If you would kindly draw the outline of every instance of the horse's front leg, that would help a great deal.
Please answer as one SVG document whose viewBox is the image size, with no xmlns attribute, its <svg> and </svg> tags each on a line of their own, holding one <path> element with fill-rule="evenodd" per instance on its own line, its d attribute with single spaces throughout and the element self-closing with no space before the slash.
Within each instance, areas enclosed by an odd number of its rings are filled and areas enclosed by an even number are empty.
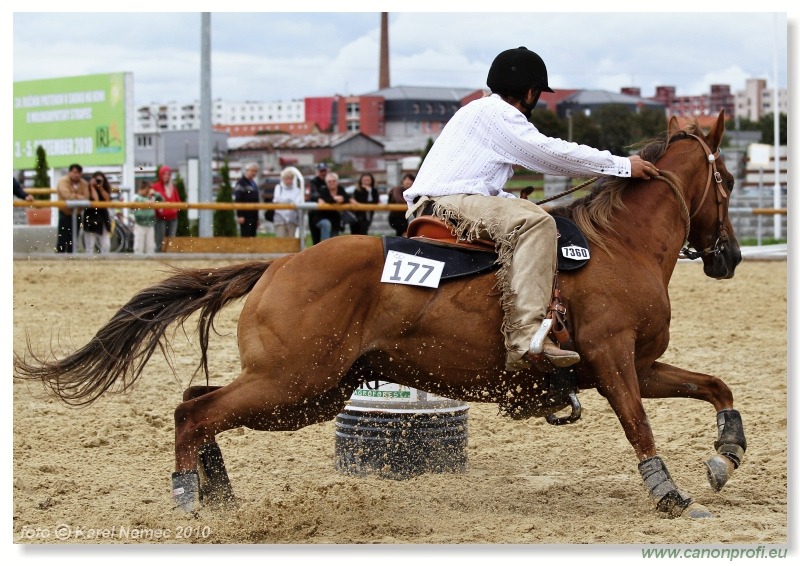
<svg viewBox="0 0 800 566">
<path fill-rule="evenodd" d="M 643 398 L 663 398 L 684 397 L 706 401 L 713 405 L 716 411 L 716 419 L 718 431 L 718 438 L 714 445 L 718 453 L 706 462 L 708 480 L 713 490 L 718 491 L 724 486 L 743 460 L 746 449 L 746 442 L 740 413 L 733 408 L 733 396 L 726 384 L 719 378 L 686 370 L 662 363 L 655 363 L 640 385 Z"/>
<path fill-rule="evenodd" d="M 657 454 L 653 433 L 642 403 L 638 378 L 632 356 L 633 348 L 627 349 L 620 344 L 618 348 L 606 348 L 593 352 L 589 361 L 597 372 L 598 383 L 597 391 L 606 398 L 619 419 L 628 440 L 634 449 L 639 460 L 639 471 L 657 510 L 664 512 L 673 517 L 684 516 L 695 518 L 713 517 L 710 512 L 677 487 L 661 457 Z"/>
</svg>

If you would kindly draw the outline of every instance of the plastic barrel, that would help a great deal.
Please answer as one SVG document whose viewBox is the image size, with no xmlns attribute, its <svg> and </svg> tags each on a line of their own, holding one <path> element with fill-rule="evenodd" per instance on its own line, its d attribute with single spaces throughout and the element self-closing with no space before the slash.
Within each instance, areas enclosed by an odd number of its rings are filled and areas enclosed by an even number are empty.
<svg viewBox="0 0 800 566">
<path fill-rule="evenodd" d="M 335 439 L 336 469 L 345 474 L 363 476 L 370 474 L 387 479 L 405 479 L 425 473 L 456 473 L 465 471 L 467 466 L 468 406 L 461 402 L 431 395 L 425 392 L 384 382 L 376 386 L 359 388 L 335 420 Z"/>
</svg>

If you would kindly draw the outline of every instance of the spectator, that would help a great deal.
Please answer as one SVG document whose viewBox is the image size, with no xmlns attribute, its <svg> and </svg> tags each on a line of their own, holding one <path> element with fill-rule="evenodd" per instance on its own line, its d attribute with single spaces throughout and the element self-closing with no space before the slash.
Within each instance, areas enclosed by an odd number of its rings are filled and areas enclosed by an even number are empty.
<svg viewBox="0 0 800 566">
<path fill-rule="evenodd" d="M 95 250 L 95 245 L 99 242 L 100 254 L 106 254 L 110 252 L 110 238 L 111 226 L 109 209 L 88 207 L 84 210 L 83 221 L 84 244 L 85 252 L 91 255 Z M 89 184 L 89 201 L 111 202 L 111 188 L 104 173 L 98 171 L 93 175 Z"/>
<path fill-rule="evenodd" d="M 379 196 L 373 175 L 369 173 L 362 173 L 358 180 L 353 195 L 354 200 L 360 203 L 369 204 L 379 204 Z M 350 224 L 350 228 L 351 234 L 356 234 L 367 235 L 372 222 L 374 211 L 354 211 L 356 222 Z"/>
<path fill-rule="evenodd" d="M 165 237 L 175 237 L 177 233 L 178 213 L 178 209 L 172 208 L 156 209 L 154 231 L 156 252 L 161 252 L 163 247 L 163 241 Z M 177 187 L 174 186 L 171 179 L 171 169 L 165 165 L 159 169 L 158 180 L 152 185 L 152 189 L 161 195 L 164 202 L 181 202 L 180 196 Z"/>
<path fill-rule="evenodd" d="M 319 231 L 320 237 L 319 242 L 338 235 L 340 230 L 341 222 L 341 215 L 339 211 L 335 210 L 314 210 L 309 215 L 309 219 L 310 225 L 316 227 Z M 343 204 L 349 202 L 349 198 L 346 192 L 338 183 L 339 179 L 337 173 L 328 173 L 325 180 L 326 182 L 325 188 L 320 191 L 317 202 L 319 204 Z"/>
<path fill-rule="evenodd" d="M 328 172 L 328 167 L 326 163 L 322 162 L 317 164 L 317 174 L 309 183 L 309 189 L 308 202 L 318 202 L 320 193 L 326 192 L 326 184 L 325 180 Z M 319 243 L 320 239 L 320 232 L 313 221 L 310 220 L 314 213 L 309 213 L 309 230 L 314 244 Z"/>
<path fill-rule="evenodd" d="M 410 188 L 413 184 L 415 180 L 415 175 L 408 173 L 403 176 L 401 181 L 401 185 L 391 189 L 388 200 L 388 204 L 407 204 L 403 196 L 404 191 Z M 405 236 L 408 225 L 408 221 L 405 211 L 390 211 L 388 217 L 389 224 L 396 231 L 396 236 Z"/>
<path fill-rule="evenodd" d="M 238 180 L 234 189 L 233 198 L 234 202 L 241 203 L 259 203 L 259 191 L 255 179 L 259 171 L 259 166 L 255 163 L 250 163 L 245 166 L 243 174 Z M 241 237 L 256 237 L 259 220 L 259 210 L 237 210 L 236 215 Z"/>
<path fill-rule="evenodd" d="M 155 219 L 156 210 L 153 208 L 138 208 L 133 210 L 134 222 L 134 245 L 133 250 L 135 255 L 146 254 L 151 254 L 155 252 Z M 138 192 L 133 198 L 133 202 L 162 202 L 163 198 L 159 193 L 153 190 L 151 184 L 147 181 L 143 180 L 140 184 Z"/>
<path fill-rule="evenodd" d="M 317 174 L 310 182 L 310 189 L 309 200 L 312 202 L 316 202 L 320 193 L 326 191 L 326 179 L 328 172 L 328 167 L 326 163 L 322 162 L 317 164 Z"/>
<path fill-rule="evenodd" d="M 13 180 L 13 193 L 14 197 L 28 201 L 32 201 L 33 197 L 26 192 L 22 187 L 17 178 L 12 176 Z"/>
<path fill-rule="evenodd" d="M 89 200 L 89 185 L 82 177 L 82 166 L 76 163 L 69 166 L 68 173 L 57 182 L 56 188 L 58 200 L 62 201 L 73 200 Z M 73 253 L 72 209 L 63 204 L 59 208 L 56 253 Z M 77 225 L 80 225 L 82 209 L 77 209 L 78 217 Z"/>
<path fill-rule="evenodd" d="M 295 174 L 293 168 L 286 168 L 281 173 L 281 182 L 275 186 L 272 202 L 280 204 L 301 204 L 304 200 L 302 182 Z M 287 237 L 291 238 L 295 237 L 296 229 L 299 223 L 299 211 L 295 209 L 279 209 L 274 211 L 274 219 L 275 233 L 277 237 Z"/>
</svg>

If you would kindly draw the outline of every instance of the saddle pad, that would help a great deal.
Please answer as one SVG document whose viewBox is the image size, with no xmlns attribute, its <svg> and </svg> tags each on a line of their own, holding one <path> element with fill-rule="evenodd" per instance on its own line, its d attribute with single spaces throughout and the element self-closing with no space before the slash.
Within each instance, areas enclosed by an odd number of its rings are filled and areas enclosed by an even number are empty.
<svg viewBox="0 0 800 566">
<path fill-rule="evenodd" d="M 447 243 L 437 244 L 434 240 L 389 236 L 383 236 L 384 259 L 390 250 L 444 262 L 444 266 L 441 279 L 445 280 L 483 273 L 499 268 L 496 252 L 477 250 L 457 247 Z M 554 216 L 558 233 L 558 246 L 557 263 L 559 271 L 569 271 L 578 269 L 587 263 L 589 258 L 566 257 L 564 253 L 565 248 L 576 247 L 585 249 L 588 255 L 589 245 L 579 228 L 570 220 L 564 217 Z"/>
<path fill-rule="evenodd" d="M 436 244 L 429 241 L 393 236 L 383 236 L 384 259 L 389 251 L 395 251 L 407 254 L 444 262 L 441 280 L 448 280 L 483 273 L 499 268 L 497 261 L 497 253 L 486 251 L 454 248 L 453 246 Z"/>
<path fill-rule="evenodd" d="M 589 260 L 589 246 L 587 241 L 582 233 L 576 224 L 567 218 L 559 216 L 553 216 L 556 223 L 558 234 L 558 256 L 557 261 L 559 271 L 568 271 L 575 270 L 586 264 Z M 584 248 L 587 254 L 585 258 L 571 257 L 565 256 L 564 250 L 571 247 Z"/>
</svg>

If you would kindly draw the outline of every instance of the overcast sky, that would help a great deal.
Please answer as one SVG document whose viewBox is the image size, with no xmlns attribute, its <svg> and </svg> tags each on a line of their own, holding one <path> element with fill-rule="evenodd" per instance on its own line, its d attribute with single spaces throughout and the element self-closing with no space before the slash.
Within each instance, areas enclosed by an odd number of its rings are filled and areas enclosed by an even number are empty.
<svg viewBox="0 0 800 566">
<path fill-rule="evenodd" d="M 611 11 L 594 13 L 582 12 L 447 13 L 413 11 L 436 3 L 401 2 L 404 12 L 389 12 L 390 74 L 392 86 L 447 86 L 484 89 L 487 70 L 497 52 L 522 45 L 539 53 L 547 64 L 552 88 L 601 89 L 616 92 L 623 86 L 639 86 L 644 97 L 652 96 L 657 85 L 675 85 L 678 95 L 706 94 L 710 84 L 729 84 L 734 91 L 742 89 L 747 78 L 764 78 L 774 86 L 774 59 L 777 53 L 779 87 L 787 86 L 787 2 L 761 1 L 758 6 L 774 12 L 707 13 L 686 11 L 664 13 Z M 211 12 L 212 99 L 274 101 L 337 94 L 365 94 L 378 88 L 380 20 L 379 12 Z M 18 81 L 115 72 L 133 72 L 135 105 L 174 101 L 184 103 L 199 100 L 201 24 L 200 10 L 211 10 L 200 2 L 196 12 L 172 13 L 59 12 L 67 5 L 52 3 L 54 12 L 13 12 L 13 81 Z M 290 3 L 297 10 L 313 7 L 315 3 L 301 1 Z M 344 3 L 366 11 L 376 4 Z M 158 3 L 138 2 L 137 9 L 152 9 Z M 215 5 L 234 8 L 242 1 Z"/>
</svg>

